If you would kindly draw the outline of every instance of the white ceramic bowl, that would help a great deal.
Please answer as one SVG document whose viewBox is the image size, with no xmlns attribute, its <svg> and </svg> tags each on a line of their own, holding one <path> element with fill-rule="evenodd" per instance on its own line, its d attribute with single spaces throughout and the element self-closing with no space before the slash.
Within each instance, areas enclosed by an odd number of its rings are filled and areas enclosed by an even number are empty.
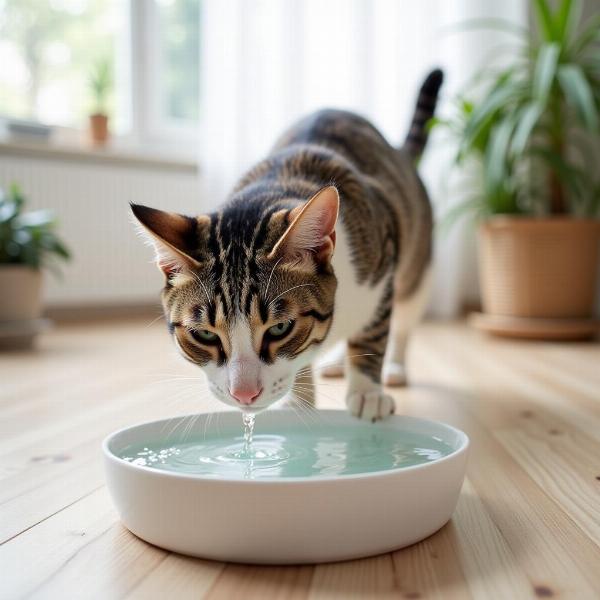
<svg viewBox="0 0 600 600">
<path fill-rule="evenodd" d="M 123 523 L 137 536 L 153 544 L 180 553 L 224 561 L 270 564 L 312 563 L 350 559 L 383 553 L 414 543 L 434 533 L 449 520 L 455 508 L 465 474 L 468 444 L 466 434 L 446 424 L 404 416 L 393 416 L 385 421 L 385 427 L 437 436 L 454 449 L 452 453 L 435 461 L 415 466 L 372 473 L 324 477 L 246 480 L 220 479 L 158 470 L 133 464 L 117 457 L 125 446 L 162 439 L 166 430 L 173 430 L 179 419 L 146 423 L 118 431 L 109 436 L 103 444 L 107 484 Z M 281 432 L 298 427 L 298 416 L 290 410 L 273 410 L 260 414 L 256 422 L 256 433 Z M 240 436 L 241 421 L 239 412 L 219 413 L 219 430 L 222 435 Z M 370 427 L 379 426 L 357 420 L 343 411 L 322 411 L 329 425 L 336 422 L 343 426 Z M 203 432 L 208 414 L 197 418 L 190 436 Z"/>
</svg>

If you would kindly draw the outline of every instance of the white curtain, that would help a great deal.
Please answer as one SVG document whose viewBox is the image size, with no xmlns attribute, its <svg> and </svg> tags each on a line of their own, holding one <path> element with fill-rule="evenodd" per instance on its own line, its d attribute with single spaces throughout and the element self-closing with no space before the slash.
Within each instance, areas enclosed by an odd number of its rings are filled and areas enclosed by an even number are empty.
<svg viewBox="0 0 600 600">
<path fill-rule="evenodd" d="M 447 75 L 442 98 L 451 97 L 489 56 L 490 50 L 507 40 L 501 32 L 450 32 L 451 27 L 472 18 L 502 17 L 521 23 L 526 21 L 527 0 L 338 0 L 207 0 L 203 2 L 201 76 L 203 126 L 200 167 L 210 209 L 222 201 L 239 174 L 267 153 L 278 134 L 304 113 L 327 106 L 345 108 L 365 114 L 394 143 L 400 143 L 408 127 L 419 85 L 430 68 L 440 65 Z M 450 317 L 473 291 L 474 251 L 464 226 L 436 239 L 436 275 L 431 308 L 434 314 Z M 451 203 L 445 182 L 448 147 L 442 136 L 434 134 L 420 169 L 436 206 L 446 209 Z"/>
</svg>

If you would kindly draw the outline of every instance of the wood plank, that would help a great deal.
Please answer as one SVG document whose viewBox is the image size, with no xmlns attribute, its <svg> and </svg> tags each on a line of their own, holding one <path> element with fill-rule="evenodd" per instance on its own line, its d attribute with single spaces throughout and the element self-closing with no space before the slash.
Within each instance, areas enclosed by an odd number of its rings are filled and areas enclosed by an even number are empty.
<svg viewBox="0 0 600 600">
<path fill-rule="evenodd" d="M 393 561 L 397 584 L 401 598 L 423 598 L 437 600 L 468 600 L 471 596 L 468 585 L 458 551 L 459 540 L 457 536 L 457 519 L 455 516 L 450 522 L 435 534 L 420 543 L 393 553 Z"/>
<path fill-rule="evenodd" d="M 18 598 L 30 595 L 52 578 L 54 574 L 66 565 L 76 556 L 78 552 L 103 535 L 114 525 L 117 519 L 115 511 L 110 502 L 106 488 L 102 487 L 71 506 L 64 509 L 6 543 L 0 546 L 0 562 L 2 574 L 0 578 L 0 598 Z"/>
<path fill-rule="evenodd" d="M 228 564 L 221 573 L 209 591 L 204 597 L 208 600 L 262 600 L 266 598 L 280 600 L 303 600 L 307 597 L 313 573 L 313 566 L 296 566 L 278 567 Z"/>
<path fill-rule="evenodd" d="M 557 429 L 543 430 L 533 434 L 529 431 L 511 430 L 498 431 L 495 435 L 521 466 L 537 484 L 563 507 L 565 511 L 600 548 L 600 452 L 595 444 L 591 444 L 581 436 L 575 439 L 570 435 Z M 585 445 L 593 447 L 591 452 Z M 597 556 L 600 562 L 600 551 Z"/>
<path fill-rule="evenodd" d="M 310 593 L 311 600 L 340 600 L 348 598 L 360 598 L 375 597 L 384 599 L 398 597 L 394 568 L 394 562 L 389 554 L 359 560 L 320 565 L 316 565 Z"/>
<path fill-rule="evenodd" d="M 474 598 L 493 598 L 515 600 L 522 598 L 532 598 L 536 596 L 516 556 L 489 514 L 474 488 L 467 478 L 464 485 L 453 523 L 457 540 L 454 545 L 458 553 L 455 560 L 461 564 L 466 576 L 469 588 Z"/>
<path fill-rule="evenodd" d="M 167 555 L 166 551 L 150 545 L 137 538 L 116 521 L 107 530 L 89 540 L 70 555 L 68 559 L 56 564 L 51 574 L 34 589 L 30 596 L 32 600 L 49 600 L 72 597 L 74 590 L 81 590 L 86 598 L 101 600 L 108 598 L 122 598 L 157 568 L 158 568 Z"/>
<path fill-rule="evenodd" d="M 126 595 L 127 600 L 163 600 L 167 598 L 175 598 L 179 600 L 195 600 L 199 598 L 204 598 L 222 571 L 225 565 L 221 563 L 202 560 L 170 553 Z"/>
</svg>

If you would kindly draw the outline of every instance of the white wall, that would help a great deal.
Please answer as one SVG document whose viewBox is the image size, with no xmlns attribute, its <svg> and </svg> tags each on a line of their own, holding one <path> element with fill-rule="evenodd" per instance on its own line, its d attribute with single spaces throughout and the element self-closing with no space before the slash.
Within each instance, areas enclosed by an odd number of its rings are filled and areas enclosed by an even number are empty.
<svg viewBox="0 0 600 600">
<path fill-rule="evenodd" d="M 18 183 L 26 194 L 29 208 L 52 208 L 60 221 L 60 232 L 73 253 L 73 260 L 62 269 L 64 276 L 60 279 L 48 274 L 46 278 L 46 296 L 48 305 L 86 304 L 91 305 L 149 303 L 157 300 L 162 277 L 151 261 L 152 252 L 135 233 L 130 217 L 128 202 L 145 204 L 163 209 L 197 214 L 202 211 L 197 175 L 193 169 L 171 169 L 154 166 L 99 164 L 70 160 L 13 156 L 2 154 L 0 158 L 0 185 L 5 186 L 12 182 Z"/>
</svg>

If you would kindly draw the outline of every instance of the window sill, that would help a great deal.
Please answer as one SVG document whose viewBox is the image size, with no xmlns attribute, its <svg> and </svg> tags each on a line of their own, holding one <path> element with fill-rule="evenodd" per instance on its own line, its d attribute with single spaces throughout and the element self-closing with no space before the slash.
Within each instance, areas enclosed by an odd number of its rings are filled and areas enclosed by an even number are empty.
<svg viewBox="0 0 600 600">
<path fill-rule="evenodd" d="M 64 161 L 82 162 L 103 165 L 129 168 L 158 169 L 191 173 L 197 173 L 198 169 L 196 163 L 189 159 L 163 155 L 135 148 L 119 147 L 118 143 L 110 144 L 101 148 L 96 148 L 89 145 L 72 143 L 58 143 L 50 141 L 41 142 L 37 141 L 18 140 L 11 138 L 2 138 L 0 142 L 0 155 L 26 157 Z"/>
</svg>

